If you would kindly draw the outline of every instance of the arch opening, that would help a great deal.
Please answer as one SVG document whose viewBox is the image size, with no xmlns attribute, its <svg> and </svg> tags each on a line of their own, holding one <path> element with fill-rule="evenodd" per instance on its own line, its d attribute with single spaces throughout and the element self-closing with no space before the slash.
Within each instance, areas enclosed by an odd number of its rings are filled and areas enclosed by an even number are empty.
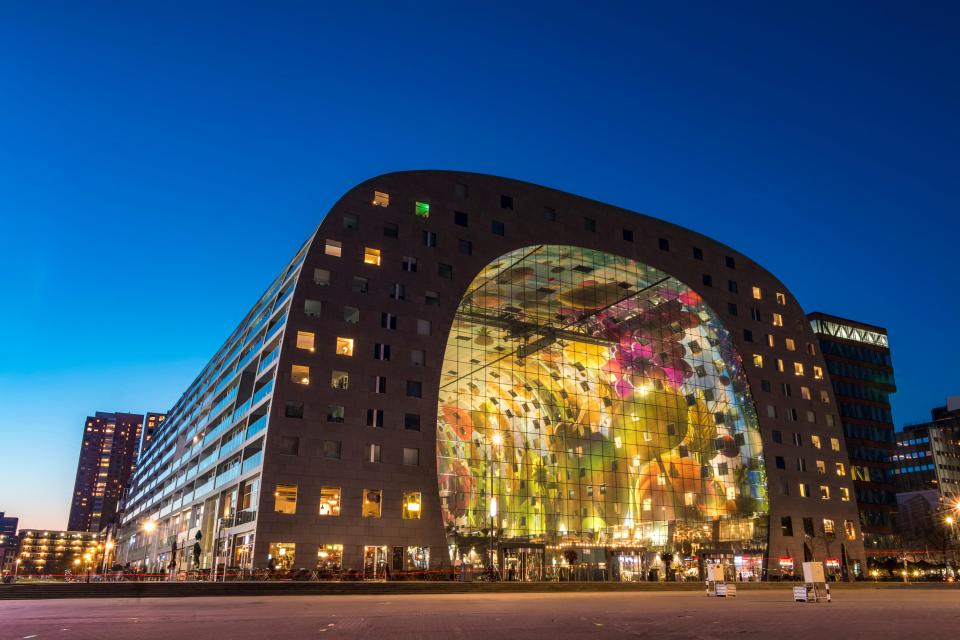
<svg viewBox="0 0 960 640">
<path fill-rule="evenodd" d="M 543 245 L 514 250 L 481 270 L 460 303 L 447 340 L 440 383 L 437 435 L 438 476 L 442 515 L 452 555 L 477 565 L 513 571 L 513 549 L 535 550 L 538 560 L 521 563 L 528 580 L 584 569 L 626 581 L 679 572 L 692 577 L 702 574 L 702 562 L 720 558 L 736 564 L 744 576 L 760 575 L 767 538 L 766 478 L 757 415 L 741 362 L 723 322 L 695 291 L 667 273 L 628 258 L 576 246 Z"/>
</svg>

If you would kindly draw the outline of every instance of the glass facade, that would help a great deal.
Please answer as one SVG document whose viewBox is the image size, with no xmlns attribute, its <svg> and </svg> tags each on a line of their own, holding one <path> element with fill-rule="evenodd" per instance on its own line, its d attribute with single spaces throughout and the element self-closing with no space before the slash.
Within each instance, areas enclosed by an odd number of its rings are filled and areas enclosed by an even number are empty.
<svg viewBox="0 0 960 640">
<path fill-rule="evenodd" d="M 750 550 L 761 554 L 766 544 L 768 507 L 765 469 L 756 413 L 740 359 L 722 322 L 696 292 L 666 273 L 627 258 L 573 246 L 541 245 L 507 253 L 478 274 L 461 302 L 445 347 L 439 398 L 437 448 L 441 510 L 451 546 L 487 537 L 499 544 L 533 543 L 555 552 L 564 547 L 616 547 L 684 556 Z"/>
</svg>

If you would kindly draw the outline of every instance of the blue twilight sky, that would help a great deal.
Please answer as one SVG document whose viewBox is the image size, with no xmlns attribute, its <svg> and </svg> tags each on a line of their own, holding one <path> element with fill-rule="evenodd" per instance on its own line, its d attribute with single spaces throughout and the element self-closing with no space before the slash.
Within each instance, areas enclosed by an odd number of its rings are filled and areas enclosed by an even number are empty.
<svg viewBox="0 0 960 640">
<path fill-rule="evenodd" d="M 899 387 L 894 406 L 897 424 L 921 419 L 948 394 L 960 393 L 957 283 L 958 189 L 958 4 L 917 2 L 686 3 L 671 12 L 664 3 L 396 3 L 0 2 L 0 17 L 0 306 L 0 508 L 30 527 L 64 528 L 84 417 L 95 410 L 163 410 L 168 409 L 339 195 L 354 184 L 379 173 L 410 168 L 452 168 L 494 173 L 540 183 L 665 218 L 730 243 L 780 276 L 805 307 L 889 326 Z"/>
</svg>

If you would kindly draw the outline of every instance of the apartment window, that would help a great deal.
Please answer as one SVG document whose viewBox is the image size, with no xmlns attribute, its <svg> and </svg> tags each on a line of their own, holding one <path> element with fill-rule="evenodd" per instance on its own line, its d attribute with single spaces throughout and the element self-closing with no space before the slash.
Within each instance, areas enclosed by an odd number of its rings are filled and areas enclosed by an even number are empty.
<svg viewBox="0 0 960 640">
<path fill-rule="evenodd" d="M 434 306 L 439 305 L 439 293 L 432 291 L 426 291 L 424 295 L 424 304 Z"/>
<path fill-rule="evenodd" d="M 386 393 L 386 377 L 382 376 L 374 376 L 372 379 L 372 386 L 371 391 L 375 393 L 381 394 Z"/>
<path fill-rule="evenodd" d="M 435 232 L 424 230 L 422 233 L 422 244 L 427 247 L 435 248 L 437 245 L 437 236 Z"/>
<path fill-rule="evenodd" d="M 469 198 L 469 185 L 462 183 L 456 183 L 455 188 L 455 194 L 458 198 L 465 199 Z"/>
<path fill-rule="evenodd" d="M 504 195 L 500 195 L 500 208 L 506 210 L 513 210 L 514 206 L 514 201 L 512 196 Z"/>
<path fill-rule="evenodd" d="M 408 256 L 404 256 L 402 260 L 402 270 L 406 272 L 417 272 L 418 263 L 415 257 Z"/>
<path fill-rule="evenodd" d="M 768 346 L 772 349 L 773 348 L 775 348 L 775 339 L 773 335 L 771 334 L 766 334 L 767 342 Z"/>
<path fill-rule="evenodd" d="M 663 251 L 670 251 L 669 243 L 668 239 L 664 238 L 659 238 L 658 243 L 659 249 Z"/>
<path fill-rule="evenodd" d="M 296 514 L 297 489 L 297 485 L 281 484 L 276 484 L 274 493 L 275 503 L 274 511 L 278 513 L 289 514 Z"/>
<path fill-rule="evenodd" d="M 323 453 L 325 458 L 330 459 L 341 459 L 341 441 L 325 440 L 323 443 Z"/>
<path fill-rule="evenodd" d="M 443 263 L 438 263 L 438 276 L 445 279 L 453 279 L 453 266 L 449 264 Z"/>
<path fill-rule="evenodd" d="M 840 442 L 838 438 L 832 437 L 830 439 L 831 446 L 831 450 L 839 452 L 840 450 Z"/>
<path fill-rule="evenodd" d="M 427 320 L 421 319 L 417 319 L 417 332 L 419 335 L 423 335 L 427 336 L 431 335 L 431 322 Z"/>
<path fill-rule="evenodd" d="M 366 450 L 365 461 L 373 463 L 381 463 L 381 445 L 372 443 L 366 444 Z"/>
<path fill-rule="evenodd" d="M 468 226 L 468 214 L 464 212 L 460 211 L 454 211 L 454 223 L 459 226 L 466 227 Z"/>
<path fill-rule="evenodd" d="M 730 256 L 725 256 L 725 264 L 727 268 L 733 269 L 736 267 L 734 258 Z"/>
<path fill-rule="evenodd" d="M 380 249 L 365 247 L 363 262 L 366 264 L 374 266 L 380 266 L 381 262 L 381 253 Z"/>
<path fill-rule="evenodd" d="M 805 535 L 814 536 L 815 532 L 812 517 L 803 517 L 803 526 Z"/>
<path fill-rule="evenodd" d="M 781 305 L 786 305 L 786 295 L 780 292 L 775 293 L 776 302 Z"/>
<path fill-rule="evenodd" d="M 761 311 L 757 308 L 751 307 L 750 311 L 751 315 L 751 319 L 755 321 L 762 321 L 762 315 Z"/>
<path fill-rule="evenodd" d="M 369 283 L 367 278 L 356 276 L 352 277 L 352 283 L 351 288 L 354 293 L 364 294 L 368 293 L 369 287 Z"/>
<path fill-rule="evenodd" d="M 785 341 L 785 346 L 788 351 L 795 351 L 795 341 L 791 338 L 786 338 Z"/>
<path fill-rule="evenodd" d="M 762 293 L 761 288 L 757 286 L 753 286 L 752 289 L 752 295 L 753 299 L 759 300 L 762 299 Z"/>
<path fill-rule="evenodd" d="M 777 357 L 776 362 L 776 367 L 778 372 L 784 372 L 785 368 L 783 359 Z"/>
<path fill-rule="evenodd" d="M 354 350 L 354 339 L 343 337 L 336 337 L 336 354 L 343 356 L 353 356 Z"/>
<path fill-rule="evenodd" d="M 505 224 L 501 221 L 493 220 L 491 223 L 491 231 L 494 235 L 503 236 L 505 235 Z"/>
<path fill-rule="evenodd" d="M 290 378 L 292 382 L 305 385 L 309 384 L 310 380 L 309 378 L 310 374 L 310 370 L 308 366 L 300 365 L 292 365 Z"/>
<path fill-rule="evenodd" d="M 801 393 L 801 397 L 805 400 L 811 400 L 812 398 L 811 392 L 809 388 L 810 387 L 802 386 L 800 387 Z"/>
<path fill-rule="evenodd" d="M 823 368 L 815 365 L 812 367 L 814 379 L 819 380 L 823 379 Z"/>
<path fill-rule="evenodd" d="M 772 439 L 774 443 L 782 444 L 782 432 L 779 430 L 773 430 L 772 433 Z"/>
<path fill-rule="evenodd" d="M 834 426 L 834 419 L 832 415 L 828 413 L 824 415 L 824 420 L 826 425 L 832 427 Z"/>
<path fill-rule="evenodd" d="M 767 416 L 767 417 L 772 418 L 776 418 L 776 407 L 773 405 L 768 404 L 766 408 Z"/>
<path fill-rule="evenodd" d="M 327 412 L 327 422 L 338 423 L 344 423 L 345 410 L 343 405 L 329 404 Z"/>
<path fill-rule="evenodd" d="M 304 312 L 306 316 L 313 317 L 321 317 L 322 305 L 321 301 L 306 299 L 304 302 Z"/>
<path fill-rule="evenodd" d="M 384 207 L 389 207 L 389 194 L 384 192 L 374 191 L 374 195 L 372 203 L 373 206 Z"/>
<path fill-rule="evenodd" d="M 823 530 L 824 534 L 828 535 L 832 535 L 835 533 L 835 529 L 834 520 L 825 518 L 822 522 L 823 524 Z M 821 490 L 825 488 L 826 487 L 821 487 Z"/>
<path fill-rule="evenodd" d="M 391 352 L 389 344 L 375 343 L 374 348 L 374 360 L 389 361 Z"/>
<path fill-rule="evenodd" d="M 815 423 L 816 421 L 816 417 L 814 412 L 810 410 L 806 411 L 807 422 L 811 423 Z"/>
<path fill-rule="evenodd" d="M 406 395 L 409 397 L 419 398 L 422 397 L 422 382 L 418 381 L 408 380 L 406 383 Z"/>
<path fill-rule="evenodd" d="M 383 233 L 384 237 L 395 239 L 397 239 L 399 235 L 399 225 L 395 223 L 384 223 Z"/>
<path fill-rule="evenodd" d="M 693 253 L 693 258 L 696 260 L 703 261 L 704 257 L 704 255 L 702 249 L 695 247 L 694 247 L 692 251 Z"/>
<path fill-rule="evenodd" d="M 348 214 L 345 214 L 342 218 L 342 228 L 346 230 L 354 230 L 358 228 L 359 224 L 357 216 Z"/>
<path fill-rule="evenodd" d="M 771 393 L 771 382 L 768 380 L 761 380 L 761 390 L 768 393 Z"/>
<path fill-rule="evenodd" d="M 404 417 L 404 428 L 407 430 L 420 431 L 421 427 L 421 418 L 419 414 L 413 414 L 407 413 Z"/>
<path fill-rule="evenodd" d="M 772 318 L 772 323 L 774 326 L 781 327 L 783 326 L 783 322 L 782 315 L 778 313 L 773 313 Z"/>
<path fill-rule="evenodd" d="M 415 204 L 415 215 L 420 218 L 429 218 L 430 212 L 430 207 L 429 203 L 421 202 L 417 201 Z"/>
<path fill-rule="evenodd" d="M 743 337 L 746 342 L 753 342 L 753 335 L 752 330 L 748 329 L 744 329 L 743 332 Z"/>
<path fill-rule="evenodd" d="M 472 242 L 467 240 L 460 239 L 458 242 L 458 250 L 461 255 L 470 256 L 472 255 Z"/>
<path fill-rule="evenodd" d="M 416 349 L 410 350 L 410 364 L 414 366 L 426 366 L 426 359 L 424 350 Z"/>
<path fill-rule="evenodd" d="M 590 232 L 596 232 L 596 222 L 593 218 L 585 217 L 583 219 L 583 227 L 585 231 Z"/>
<path fill-rule="evenodd" d="M 349 306 L 345 306 L 343 309 L 343 320 L 350 324 L 359 324 L 359 309 L 355 307 Z"/>
<path fill-rule="evenodd" d="M 375 489 L 363 489 L 362 511 L 361 514 L 363 518 L 381 518 L 381 513 L 382 491 Z"/>
<path fill-rule="evenodd" d="M 777 469 L 785 470 L 785 460 L 783 456 L 776 456 L 775 459 L 775 465 Z"/>
<path fill-rule="evenodd" d="M 624 241 L 630 242 L 634 242 L 634 232 L 629 229 L 622 229 L 622 237 Z"/>
<path fill-rule="evenodd" d="M 325 240 L 325 254 L 334 257 L 341 257 L 342 253 L 342 244 L 340 241 L 329 239 Z"/>
<path fill-rule="evenodd" d="M 383 428 L 384 424 L 384 411 L 381 409 L 367 409 L 367 426 L 377 428 Z"/>
<path fill-rule="evenodd" d="M 315 268 L 314 271 L 314 281 L 317 286 L 328 286 L 330 282 L 331 275 L 329 270 L 325 269 Z"/>
<path fill-rule="evenodd" d="M 736 316 L 738 315 L 738 308 L 736 303 L 728 303 L 728 311 L 729 315 Z"/>
<path fill-rule="evenodd" d="M 310 351 L 314 351 L 315 345 L 315 336 L 313 332 L 299 331 L 298 330 L 296 340 L 296 346 L 298 349 L 302 349 Z"/>
<path fill-rule="evenodd" d="M 800 497 L 806 498 L 810 497 L 810 489 L 808 484 L 804 483 L 799 483 L 799 493 Z"/>
<path fill-rule="evenodd" d="M 391 289 L 390 294 L 390 298 L 396 300 L 401 301 L 405 300 L 405 285 L 398 283 L 394 283 Z"/>
<path fill-rule="evenodd" d="M 792 520 L 790 516 L 781 516 L 781 532 L 782 536 L 788 537 L 792 537 L 793 533 Z"/>
<path fill-rule="evenodd" d="M 703 274 L 702 277 L 702 282 L 704 286 L 712 286 L 713 285 L 712 276 L 708 274 Z"/>
<path fill-rule="evenodd" d="M 349 386 L 349 376 L 347 372 L 339 371 L 331 371 L 331 388 L 339 390 L 347 390 Z"/>
<path fill-rule="evenodd" d="M 397 316 L 391 313 L 383 312 L 381 315 L 381 327 L 385 329 L 392 330 L 397 330 Z"/>
<path fill-rule="evenodd" d="M 847 540 L 853 541 L 857 539 L 855 525 L 853 521 L 849 520 L 844 520 L 844 530 Z"/>
<path fill-rule="evenodd" d="M 812 446 L 817 449 L 821 449 L 822 447 L 821 440 L 820 436 L 816 435 L 811 435 L 810 438 Z"/>
<path fill-rule="evenodd" d="M 842 487 L 839 489 L 841 501 L 848 502 L 850 501 L 850 491 L 848 487 Z"/>
<path fill-rule="evenodd" d="M 304 414 L 304 402 L 299 402 L 287 401 L 285 405 L 284 415 L 288 418 L 298 419 L 302 419 Z"/>
<path fill-rule="evenodd" d="M 820 485 L 820 496 L 822 500 L 830 500 L 830 490 L 829 486 L 825 485 Z"/>
<path fill-rule="evenodd" d="M 299 451 L 299 437 L 291 436 L 280 436 L 278 443 L 278 450 L 280 454 L 297 456 Z"/>
<path fill-rule="evenodd" d="M 807 468 L 805 458 L 799 457 L 796 460 L 796 470 L 799 472 L 806 472 Z"/>
<path fill-rule="evenodd" d="M 728 291 L 731 293 L 738 293 L 738 286 L 736 281 L 729 280 L 728 283 Z"/>
<path fill-rule="evenodd" d="M 339 516 L 341 508 L 341 489 L 338 487 L 321 487 L 320 492 L 319 516 Z"/>
<path fill-rule="evenodd" d="M 403 448 L 403 466 L 419 466 L 420 462 L 420 450 L 417 448 Z"/>
<path fill-rule="evenodd" d="M 420 492 L 407 492 L 403 494 L 403 510 L 402 519 L 420 519 L 422 500 Z"/>
<path fill-rule="evenodd" d="M 826 466 L 825 462 L 821 460 L 817 460 L 816 465 L 817 471 L 819 475 L 826 475 Z"/>
<path fill-rule="evenodd" d="M 844 463 L 840 462 L 835 462 L 835 471 L 837 476 L 843 477 L 846 475 L 846 471 Z"/>
<path fill-rule="evenodd" d="M 803 363 L 799 362 L 794 362 L 794 374 L 797 376 L 804 376 L 804 367 Z"/>
</svg>

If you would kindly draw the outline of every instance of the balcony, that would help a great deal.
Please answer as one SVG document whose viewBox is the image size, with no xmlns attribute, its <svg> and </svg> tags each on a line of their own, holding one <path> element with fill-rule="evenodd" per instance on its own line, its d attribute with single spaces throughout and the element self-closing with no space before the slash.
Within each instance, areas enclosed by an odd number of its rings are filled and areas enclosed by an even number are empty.
<svg viewBox="0 0 960 640">
<path fill-rule="evenodd" d="M 266 427 L 267 423 L 268 416 L 265 414 L 249 425 L 246 432 L 246 438 L 248 439 L 261 431 Z"/>
<path fill-rule="evenodd" d="M 244 474 L 259 467 L 262 461 L 262 450 L 260 450 L 243 461 L 242 466 L 242 473 Z"/>
</svg>

